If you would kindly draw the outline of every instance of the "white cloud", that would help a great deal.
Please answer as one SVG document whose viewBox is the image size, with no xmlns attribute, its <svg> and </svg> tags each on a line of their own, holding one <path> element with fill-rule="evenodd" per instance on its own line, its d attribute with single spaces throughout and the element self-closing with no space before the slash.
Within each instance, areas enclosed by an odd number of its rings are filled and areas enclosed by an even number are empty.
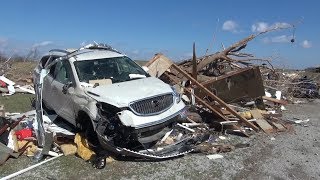
<svg viewBox="0 0 320 180">
<path fill-rule="evenodd" d="M 42 42 L 33 44 L 32 47 L 32 48 L 36 48 L 44 46 L 47 46 L 53 44 L 53 42 L 51 41 L 44 41 Z"/>
<path fill-rule="evenodd" d="M 254 24 L 251 27 L 252 32 L 258 32 L 258 33 L 266 31 L 271 29 L 280 28 L 287 28 L 292 27 L 292 25 L 288 23 L 284 22 L 277 22 L 270 25 L 266 22 L 258 22 Z"/>
<path fill-rule="evenodd" d="M 264 22 L 259 22 L 254 24 L 251 26 L 252 33 L 253 32 L 261 32 L 266 31 L 269 27 L 268 23 Z"/>
<path fill-rule="evenodd" d="M 310 41 L 306 40 L 304 40 L 301 44 L 302 47 L 305 48 L 311 48 L 312 47 L 312 43 Z"/>
<path fill-rule="evenodd" d="M 229 20 L 228 20 L 224 22 L 222 28 L 223 30 L 228 31 L 235 33 L 238 32 L 237 27 L 238 29 L 238 25 L 235 21 Z"/>
</svg>

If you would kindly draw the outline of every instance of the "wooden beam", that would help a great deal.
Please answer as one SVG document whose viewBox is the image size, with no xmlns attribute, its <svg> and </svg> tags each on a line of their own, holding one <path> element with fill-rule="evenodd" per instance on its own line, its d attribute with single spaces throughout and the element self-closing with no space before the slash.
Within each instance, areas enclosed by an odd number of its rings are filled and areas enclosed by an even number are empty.
<svg viewBox="0 0 320 180">
<path fill-rule="evenodd" d="M 265 96 L 261 97 L 265 100 L 273 102 L 279 104 L 283 105 L 287 105 L 289 103 L 287 101 L 281 100 L 280 100 L 273 98 Z"/>
<path fill-rule="evenodd" d="M 195 43 L 193 43 L 193 56 L 192 63 L 193 67 L 192 65 L 193 69 L 192 73 L 193 72 L 192 74 L 193 78 L 197 80 L 197 65 L 196 56 L 195 47 Z"/>
<path fill-rule="evenodd" d="M 200 88 L 208 95 L 213 99 L 219 103 L 220 105 L 224 107 L 229 111 L 235 116 L 241 120 L 239 121 L 241 121 L 254 130 L 257 131 L 260 129 L 252 123 L 248 121 L 248 120 L 244 118 L 240 115 L 234 110 L 230 107 L 225 102 L 215 95 L 205 87 L 193 78 L 187 73 L 179 67 L 177 65 L 173 64 L 172 63 L 172 67 L 176 69 L 178 72 L 182 74 L 194 84 Z"/>
<path fill-rule="evenodd" d="M 214 77 L 210 80 L 200 83 L 205 86 L 206 85 L 210 84 L 219 80 L 225 79 L 231 76 L 233 76 L 241 73 L 246 71 L 250 69 L 252 69 L 252 67 L 246 67 L 248 68 L 243 68 L 239 70 L 235 71 L 233 71 L 224 75 L 218 76 L 219 77 Z"/>
<path fill-rule="evenodd" d="M 200 98 L 193 93 L 187 88 L 182 87 L 187 91 L 187 92 L 193 95 L 194 95 L 194 96 L 198 101 L 199 102 L 205 106 L 210 110 L 220 117 L 222 119 L 225 121 L 231 121 L 222 114 L 217 109 L 210 105 Z M 249 135 L 238 126 L 233 124 L 232 127 L 237 130 L 238 130 L 244 134 L 245 136 L 249 137 Z M 180 86 L 180 82 L 179 82 L 172 78 L 166 73 L 168 72 L 165 72 L 164 75 L 165 75 L 171 80 Z"/>
<path fill-rule="evenodd" d="M 273 132 L 273 128 L 263 117 L 259 110 L 255 109 L 251 110 L 250 109 L 250 113 L 251 113 L 253 118 L 256 119 L 256 122 L 263 131 L 268 134 Z"/>
<path fill-rule="evenodd" d="M 150 65 L 163 54 L 160 53 L 158 54 L 156 54 L 152 59 L 147 62 L 144 66 L 148 67 Z"/>
</svg>

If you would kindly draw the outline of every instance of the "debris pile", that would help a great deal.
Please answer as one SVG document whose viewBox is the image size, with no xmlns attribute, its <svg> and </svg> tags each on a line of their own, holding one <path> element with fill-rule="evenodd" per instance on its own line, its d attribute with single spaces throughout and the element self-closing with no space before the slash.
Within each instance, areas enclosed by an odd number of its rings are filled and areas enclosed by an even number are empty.
<svg viewBox="0 0 320 180">
<path fill-rule="evenodd" d="M 292 97 L 319 98 L 319 83 L 295 73 L 281 72 L 276 72 L 268 60 L 259 60 L 267 63 L 272 67 L 268 68 L 265 64 L 261 65 L 253 64 L 252 61 L 258 60 L 251 54 L 239 52 L 246 47 L 247 43 L 264 32 L 256 35 L 252 35 L 234 44 L 220 52 L 199 58 L 195 57 L 195 47 L 193 58 L 176 64 L 162 54 L 156 54 L 145 66 L 149 74 L 173 86 L 188 106 L 188 112 L 185 119 L 180 119 L 156 144 L 151 144 L 143 151 L 136 152 L 131 149 L 121 148 L 121 155 L 153 160 L 166 159 L 183 155 L 191 152 L 207 154 L 209 159 L 222 158 L 223 156 L 215 154 L 232 151 L 236 148 L 245 148 L 251 144 L 232 144 L 222 142 L 228 138 L 226 134 L 235 134 L 247 137 L 257 132 L 262 131 L 267 134 L 287 131 L 291 123 L 304 125 L 309 120 L 287 120 L 282 118 L 282 111 L 286 110 L 285 106 L 290 102 Z M 11 156 L 16 158 L 23 154 L 31 156 L 36 160 L 42 160 L 44 156 L 52 156 L 56 158 L 62 155 L 77 155 L 87 161 L 91 161 L 96 168 L 104 168 L 106 161 L 105 156 L 101 156 L 101 152 L 98 148 L 94 148 L 86 138 L 87 136 L 59 120 L 58 116 L 43 109 L 41 95 L 37 93 L 37 99 L 40 103 L 36 106 L 36 110 L 13 116 L 9 114 L 5 117 L 1 117 L 0 128 L 0 149 L 1 153 L 0 166 Z M 32 88 L 16 86 L 14 82 L 0 75 L 0 91 L 12 95 L 20 90 L 35 94 Z M 36 119 L 41 116 L 43 124 L 39 125 Z M 4 107 L 0 107 L 0 116 L 4 116 Z M 113 154 L 104 152 L 108 158 Z M 173 157 L 172 152 L 177 152 Z M 240 59 L 233 58 L 238 56 Z"/>
<path fill-rule="evenodd" d="M 207 65 L 212 69 L 205 68 L 207 70 L 197 69 L 193 77 L 189 74 L 190 70 L 190 60 L 177 65 L 161 54 L 157 54 L 150 62 L 146 64 L 149 69 L 150 74 L 157 76 L 164 81 L 177 87 L 183 95 L 184 99 L 190 106 L 190 110 L 197 114 L 201 121 L 196 123 L 192 121 L 192 117 L 187 118 L 192 122 L 184 122 L 186 126 L 201 126 L 213 127 L 221 132 L 231 130 L 240 134 L 247 136 L 254 131 L 262 130 L 267 133 L 282 131 L 286 129 L 285 123 L 280 120 L 281 114 L 281 107 L 287 104 L 287 101 L 281 99 L 281 93 L 278 97 L 278 99 L 271 96 L 266 96 L 262 78 L 260 72 L 259 67 L 255 66 L 233 68 L 233 66 L 225 62 L 220 62 L 225 64 L 223 68 L 219 65 L 220 69 L 225 69 L 224 73 L 220 75 L 216 73 L 209 76 L 207 72 L 216 72 L 218 66 Z M 200 64 L 201 60 L 195 63 Z M 200 123 L 206 123 L 205 125 Z"/>
<path fill-rule="evenodd" d="M 1 76 L 0 77 L 0 92 L 2 96 L 6 96 L 15 94 L 16 93 L 26 93 L 35 94 L 35 92 L 33 86 L 30 84 L 24 85 L 22 86 L 18 85 L 14 82 L 7 78 L 3 75 Z"/>
<path fill-rule="evenodd" d="M 34 68 L 36 64 L 34 61 L 15 61 L 15 59 L 11 57 L 4 61 L 0 61 L 0 92 L 2 96 L 11 95 L 15 93 L 26 93 L 35 94 L 34 87 L 33 89 L 32 73 Z"/>
<path fill-rule="evenodd" d="M 320 73 L 305 70 L 303 71 L 288 71 L 280 70 L 272 72 L 268 70 L 264 71 L 263 75 L 266 89 L 273 91 L 277 90 L 281 91 L 284 96 L 290 101 L 294 101 L 294 98 L 307 98 L 312 99 L 319 98 L 320 77 Z"/>
</svg>

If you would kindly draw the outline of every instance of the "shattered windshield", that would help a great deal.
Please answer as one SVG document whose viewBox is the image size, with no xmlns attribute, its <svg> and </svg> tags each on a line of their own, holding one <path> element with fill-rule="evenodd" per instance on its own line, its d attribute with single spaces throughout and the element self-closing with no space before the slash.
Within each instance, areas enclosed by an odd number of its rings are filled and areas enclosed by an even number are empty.
<svg viewBox="0 0 320 180">
<path fill-rule="evenodd" d="M 122 82 L 145 77 L 149 77 L 151 76 L 147 73 L 138 65 L 129 58 L 125 56 L 119 57 L 100 59 L 91 60 L 75 61 L 74 63 L 80 82 L 85 82 L 89 83 L 90 80 L 94 80 L 111 79 L 112 83 Z"/>
</svg>

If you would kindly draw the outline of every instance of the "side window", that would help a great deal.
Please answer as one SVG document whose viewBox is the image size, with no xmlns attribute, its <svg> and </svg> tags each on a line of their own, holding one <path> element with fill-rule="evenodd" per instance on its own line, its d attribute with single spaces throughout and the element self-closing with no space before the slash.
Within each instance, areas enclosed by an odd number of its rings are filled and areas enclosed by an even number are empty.
<svg viewBox="0 0 320 180">
<path fill-rule="evenodd" d="M 49 75 L 54 78 L 54 76 L 55 68 L 57 63 L 55 64 L 53 64 L 50 68 Z"/>
<path fill-rule="evenodd" d="M 54 71 L 54 76 L 53 76 L 55 80 L 64 84 L 71 81 L 73 82 L 71 66 L 70 66 L 69 62 L 66 61 L 68 60 L 61 60 L 63 61 L 58 61 L 55 66 Z"/>
<path fill-rule="evenodd" d="M 40 66 L 41 64 L 41 68 L 44 68 L 47 62 L 50 57 L 51 56 L 46 56 L 42 58 L 41 61 Z"/>
</svg>

